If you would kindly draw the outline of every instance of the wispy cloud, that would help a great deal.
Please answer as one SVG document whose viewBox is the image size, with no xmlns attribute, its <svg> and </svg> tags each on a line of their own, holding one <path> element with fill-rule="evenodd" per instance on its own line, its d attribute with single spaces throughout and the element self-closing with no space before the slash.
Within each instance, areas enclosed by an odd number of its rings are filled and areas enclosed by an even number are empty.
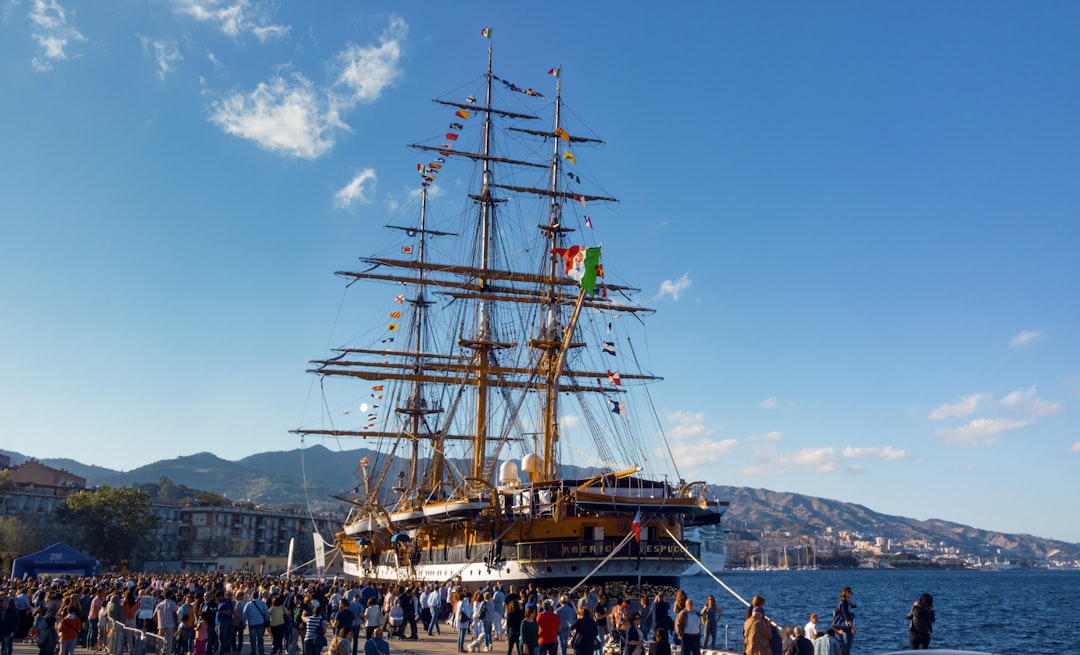
<svg viewBox="0 0 1080 655">
<path fill-rule="evenodd" d="M 762 409 L 774 409 L 778 407 L 779 403 L 778 399 L 774 397 L 769 397 L 759 403 L 759 407 Z"/>
<path fill-rule="evenodd" d="M 563 429 L 575 428 L 581 424 L 581 420 L 578 416 L 572 415 L 563 415 L 559 420 L 559 424 Z"/>
<path fill-rule="evenodd" d="M 167 74 L 176 70 L 176 64 L 183 60 L 175 42 L 159 40 L 151 40 L 150 38 L 140 35 L 136 35 L 139 39 L 142 45 L 144 53 L 153 53 L 157 64 L 158 70 L 156 74 L 163 81 Z"/>
<path fill-rule="evenodd" d="M 907 460 L 915 459 L 914 455 L 908 453 L 902 449 L 896 449 L 889 445 L 882 447 L 845 447 L 842 452 L 842 456 L 847 459 L 877 459 L 890 461 Z"/>
<path fill-rule="evenodd" d="M 385 89 L 396 81 L 401 73 L 399 65 L 402 49 L 402 42 L 407 34 L 409 28 L 403 19 L 395 17 L 381 36 L 377 45 L 364 46 L 350 45 L 337 56 L 339 72 L 335 87 L 346 90 L 340 101 L 349 108 L 357 103 L 371 103 L 377 100 Z"/>
<path fill-rule="evenodd" d="M 769 431 L 771 432 L 760 434 L 752 435 L 747 438 L 747 441 L 753 442 L 776 441 L 783 439 L 783 433 L 778 431 Z"/>
<path fill-rule="evenodd" d="M 237 38 L 248 32 L 261 41 L 287 35 L 291 28 L 287 25 L 274 24 L 270 19 L 272 4 L 263 2 L 253 2 L 249 0 L 172 0 L 173 5 L 178 13 L 214 25 L 229 37 Z"/>
<path fill-rule="evenodd" d="M 778 475 L 788 470 L 797 469 L 802 471 L 826 473 L 835 471 L 839 469 L 840 463 L 834 447 L 812 447 L 789 453 L 779 454 L 773 445 L 765 445 L 755 448 L 751 464 L 743 468 L 739 473 L 748 477 L 768 477 Z"/>
<path fill-rule="evenodd" d="M 982 402 L 990 400 L 992 396 L 986 393 L 977 393 L 962 397 L 957 403 L 942 405 L 929 413 L 928 418 L 932 420 L 941 420 L 949 418 L 964 418 L 972 415 Z"/>
<path fill-rule="evenodd" d="M 31 63 L 34 69 L 40 72 L 51 71 L 55 62 L 68 60 L 67 48 L 74 42 L 86 41 L 86 37 L 82 35 L 69 14 L 56 0 L 34 0 L 29 17 L 32 24 L 31 34 L 39 49 L 39 53 L 32 58 Z"/>
<path fill-rule="evenodd" d="M 1041 417 L 1048 416 L 1060 412 L 1063 408 L 1062 403 L 1042 400 L 1037 395 L 1035 385 L 1027 389 L 1018 389 L 1005 396 L 1000 402 L 1002 406 L 1014 412 L 1030 416 Z"/>
<path fill-rule="evenodd" d="M 1023 330 L 1014 337 L 1010 342 L 1010 347 L 1021 347 L 1029 345 L 1034 342 L 1041 339 L 1044 335 L 1044 332 L 1040 330 Z"/>
<path fill-rule="evenodd" d="M 370 204 L 377 179 L 375 169 L 367 168 L 361 171 L 344 187 L 335 194 L 335 206 L 342 209 L 349 208 L 356 204 Z"/>
<path fill-rule="evenodd" d="M 675 424 L 666 432 L 671 439 L 681 440 L 692 437 L 710 436 L 716 430 L 704 424 L 704 413 L 698 413 L 679 411 L 667 413 L 666 419 L 668 423 Z"/>
<path fill-rule="evenodd" d="M 1072 453 L 1080 453 L 1080 441 L 1078 441 L 1072 445 L 1069 450 Z"/>
<path fill-rule="evenodd" d="M 692 285 L 692 281 L 689 277 L 688 271 L 676 280 L 666 280 L 661 283 L 658 294 L 654 298 L 658 300 L 670 295 L 673 300 L 678 301 L 685 291 Z"/>
<path fill-rule="evenodd" d="M 947 429 L 938 429 L 937 434 L 943 438 L 946 443 L 967 447 L 981 445 L 991 445 L 997 442 L 997 436 L 1006 432 L 1025 427 L 1032 422 L 1025 420 L 1019 421 L 997 418 L 981 418 L 972 421 L 960 427 Z"/>
<path fill-rule="evenodd" d="M 407 26 L 401 18 L 392 18 L 389 27 L 379 38 L 379 45 L 366 47 L 350 46 L 334 58 L 340 69 L 331 89 L 322 90 L 298 72 L 290 77 L 278 75 L 249 93 L 233 92 L 212 103 L 209 119 L 228 133 L 251 140 L 265 149 L 292 157 L 315 159 L 332 149 L 339 133 L 351 130 L 340 116 L 360 102 L 372 103 L 399 75 L 400 41 L 407 33 Z"/>
<path fill-rule="evenodd" d="M 314 159 L 329 151 L 334 145 L 335 133 L 350 129 L 340 119 L 336 110 L 328 107 L 322 102 L 312 83 L 299 74 L 289 79 L 279 76 L 260 84 L 250 94 L 234 93 L 220 99 L 212 104 L 210 120 L 228 133 L 251 140 L 265 149 L 299 158 Z"/>
<path fill-rule="evenodd" d="M 706 425 L 703 413 L 676 411 L 669 413 L 666 417 L 667 422 L 675 424 L 666 432 L 671 439 L 669 446 L 672 456 L 678 466 L 690 470 L 698 468 L 704 465 L 716 463 L 724 455 L 734 449 L 738 442 L 736 439 L 711 440 L 711 435 L 715 432 L 714 428 Z"/>
<path fill-rule="evenodd" d="M 863 473 L 865 468 L 851 461 L 858 460 L 874 460 L 895 461 L 916 459 L 913 455 L 891 446 L 877 447 L 845 447 L 838 453 L 836 447 L 810 447 L 787 453 L 778 452 L 772 443 L 755 448 L 752 463 L 741 470 L 740 474 L 749 477 L 766 477 L 778 475 L 790 470 L 823 473 L 843 472 L 848 473 Z"/>
</svg>

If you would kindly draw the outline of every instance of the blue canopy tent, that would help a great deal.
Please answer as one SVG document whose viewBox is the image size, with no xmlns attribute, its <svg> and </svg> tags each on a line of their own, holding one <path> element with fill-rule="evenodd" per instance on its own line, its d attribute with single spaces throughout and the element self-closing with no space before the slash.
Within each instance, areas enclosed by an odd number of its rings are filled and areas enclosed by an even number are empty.
<svg viewBox="0 0 1080 655">
<path fill-rule="evenodd" d="M 17 558 L 13 561 L 11 579 L 16 579 L 36 576 L 40 574 L 63 574 L 87 577 L 98 575 L 99 565 L 97 560 L 61 542 L 58 542 L 38 552 Z"/>
</svg>

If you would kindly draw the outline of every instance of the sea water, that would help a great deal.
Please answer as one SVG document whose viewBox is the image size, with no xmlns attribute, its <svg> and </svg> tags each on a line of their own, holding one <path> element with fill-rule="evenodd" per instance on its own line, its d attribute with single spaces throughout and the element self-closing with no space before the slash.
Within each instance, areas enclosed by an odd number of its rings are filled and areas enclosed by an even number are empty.
<svg viewBox="0 0 1080 655">
<path fill-rule="evenodd" d="M 818 613 L 821 632 L 828 628 L 842 588 L 852 587 L 856 632 L 852 655 L 871 655 L 909 648 L 906 616 L 914 601 L 924 592 L 932 594 L 936 616 L 931 647 L 981 651 L 1011 655 L 1080 655 L 1080 571 L 1022 570 L 992 571 L 959 570 L 954 571 L 860 570 L 774 571 L 725 571 L 716 576 L 748 602 L 755 593 L 766 598 L 766 615 L 782 626 L 805 625 L 811 613 Z M 700 609 L 708 595 L 714 595 L 723 614 L 719 624 L 717 646 L 726 648 L 741 653 L 745 605 L 706 574 L 683 578 L 682 587 Z"/>
</svg>

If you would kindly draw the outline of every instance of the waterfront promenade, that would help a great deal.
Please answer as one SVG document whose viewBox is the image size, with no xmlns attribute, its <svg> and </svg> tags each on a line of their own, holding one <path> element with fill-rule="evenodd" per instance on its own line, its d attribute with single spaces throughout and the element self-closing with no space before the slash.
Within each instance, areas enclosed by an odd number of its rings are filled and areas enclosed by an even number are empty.
<svg viewBox="0 0 1080 655">
<path fill-rule="evenodd" d="M 457 655 L 457 631 L 445 625 L 442 634 L 429 637 L 422 630 L 418 640 L 412 640 L 392 639 L 388 640 L 392 655 Z M 13 644 L 13 655 L 38 655 L 38 650 L 36 646 L 18 642 Z M 502 655 L 507 649 L 507 641 L 494 641 L 490 653 Z M 702 650 L 702 655 L 737 655 L 727 651 Z M 75 650 L 75 655 L 93 655 L 93 651 L 78 646 Z M 246 643 L 241 655 L 250 655 L 250 645 Z M 672 645 L 672 655 L 679 655 L 679 647 Z M 363 641 L 361 641 L 360 648 L 362 653 Z"/>
</svg>

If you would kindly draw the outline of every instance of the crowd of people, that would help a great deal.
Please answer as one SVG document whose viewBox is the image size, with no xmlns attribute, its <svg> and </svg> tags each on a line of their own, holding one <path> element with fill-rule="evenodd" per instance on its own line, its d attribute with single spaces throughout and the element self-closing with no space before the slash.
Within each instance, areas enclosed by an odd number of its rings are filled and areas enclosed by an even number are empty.
<svg viewBox="0 0 1080 655">
<path fill-rule="evenodd" d="M 456 632 L 458 652 L 490 651 L 504 641 L 507 655 L 643 655 L 671 655 L 672 644 L 680 645 L 683 655 L 700 655 L 702 649 L 715 649 L 721 613 L 711 594 L 700 607 L 681 590 L 662 589 L 628 598 L 610 595 L 597 585 L 571 596 L 568 590 L 540 590 L 533 582 L 518 588 L 496 584 L 473 588 L 459 583 L 379 586 L 362 581 L 344 582 L 260 577 L 249 573 L 199 573 L 14 581 L 0 591 L 0 655 L 11 655 L 12 640 L 25 640 L 38 646 L 40 655 L 74 655 L 77 644 L 93 651 L 115 650 L 116 630 L 137 630 L 156 635 L 155 651 L 163 655 L 239 655 L 248 643 L 247 655 L 360 655 L 390 655 L 387 637 L 415 641 L 422 629 L 430 636 L 448 629 Z M 807 624 L 786 632 L 765 616 L 765 598 L 755 595 L 747 608 L 743 627 L 744 655 L 850 655 L 855 633 L 852 589 L 844 587 L 831 623 L 821 630 L 815 613 Z M 924 593 L 909 613 L 912 649 L 928 648 L 934 618 L 932 597 Z"/>
</svg>

